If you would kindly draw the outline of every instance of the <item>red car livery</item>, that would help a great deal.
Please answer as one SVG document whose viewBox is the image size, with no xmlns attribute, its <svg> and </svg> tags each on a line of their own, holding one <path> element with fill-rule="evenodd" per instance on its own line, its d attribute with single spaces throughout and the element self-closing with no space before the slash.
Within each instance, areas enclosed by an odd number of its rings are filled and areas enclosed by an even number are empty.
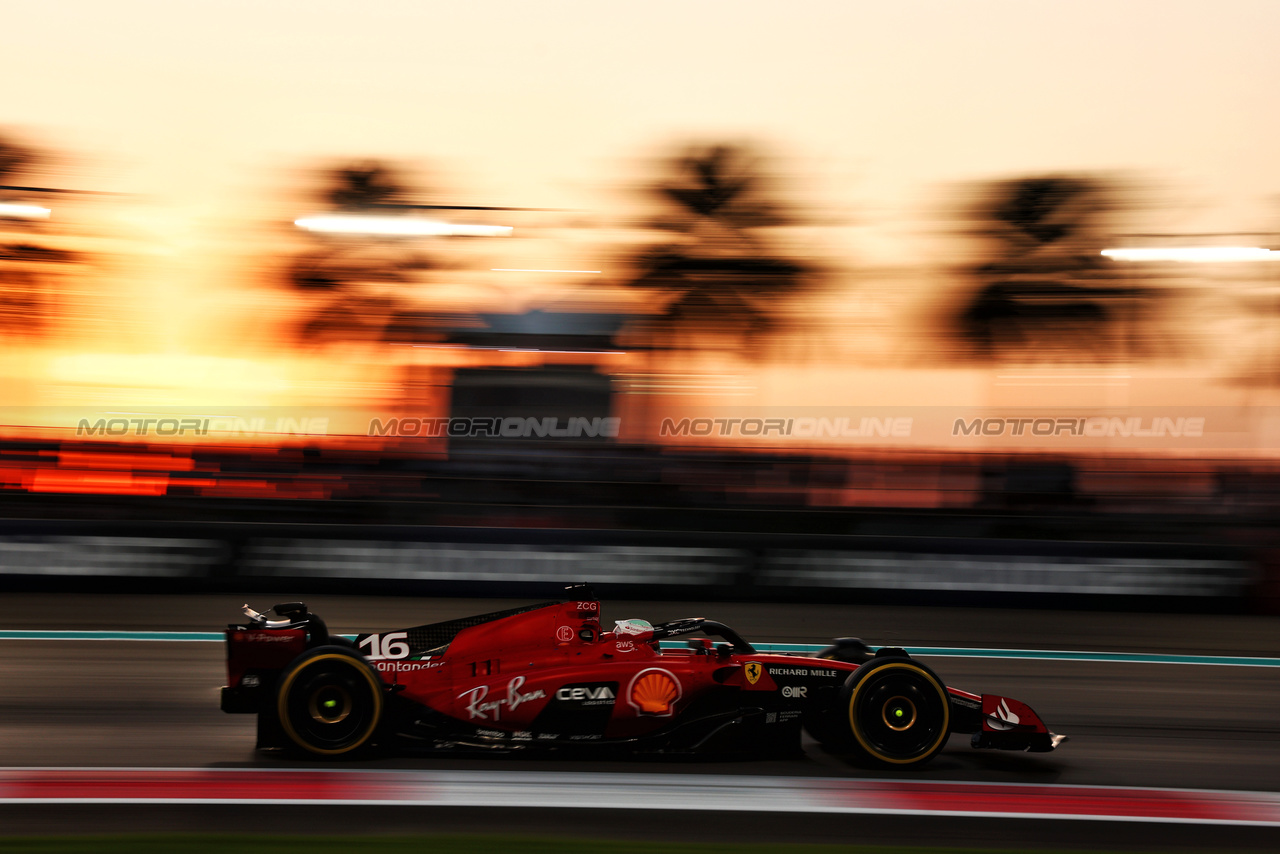
<svg viewBox="0 0 1280 854">
<path fill-rule="evenodd" d="M 1027 705 L 1011 698 L 974 694 L 945 686 L 930 669 L 896 647 L 874 651 L 855 639 L 842 639 L 815 656 L 761 653 L 728 626 L 700 617 L 653 625 L 641 620 L 622 621 L 605 631 L 600 622 L 600 604 L 586 586 L 569 587 L 574 598 L 393 631 L 362 634 L 352 641 L 329 634 L 323 622 L 300 602 L 275 606 L 276 621 L 245 607 L 247 622 L 227 627 L 229 685 L 222 689 L 222 710 L 257 714 L 258 746 L 335 759 L 371 750 L 464 751 L 522 750 L 776 755 L 799 752 L 802 728 L 829 749 L 873 765 L 903 767 L 923 764 L 943 748 L 952 732 L 968 733 L 973 747 L 1051 751 L 1065 738 L 1051 733 Z M 668 648 L 661 640 L 695 634 L 683 648 Z"/>
</svg>

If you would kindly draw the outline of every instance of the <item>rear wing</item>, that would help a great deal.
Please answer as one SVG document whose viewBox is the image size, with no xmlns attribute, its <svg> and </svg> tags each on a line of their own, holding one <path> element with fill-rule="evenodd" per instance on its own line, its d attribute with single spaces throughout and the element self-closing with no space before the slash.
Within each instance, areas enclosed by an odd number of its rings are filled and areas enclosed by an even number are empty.
<svg viewBox="0 0 1280 854">
<path fill-rule="evenodd" d="M 225 630 L 228 684 L 222 689 L 222 711 L 248 713 L 257 712 L 281 670 L 307 649 L 329 643 L 331 639 L 326 624 L 301 602 L 280 603 L 272 609 L 280 619 L 272 619 L 246 605 L 242 608 L 246 619 L 239 624 L 229 624 Z"/>
</svg>

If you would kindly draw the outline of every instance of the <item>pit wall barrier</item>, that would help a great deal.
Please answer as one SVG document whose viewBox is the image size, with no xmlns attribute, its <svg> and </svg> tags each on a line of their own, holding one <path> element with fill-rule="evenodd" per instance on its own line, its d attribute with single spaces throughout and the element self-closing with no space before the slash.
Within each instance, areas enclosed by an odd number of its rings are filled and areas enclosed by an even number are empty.
<svg viewBox="0 0 1280 854">
<path fill-rule="evenodd" d="M 816 601 L 837 598 L 1047 607 L 1104 601 L 1159 609 L 1272 611 L 1280 591 L 1277 554 L 1194 546 L 969 539 L 787 537 L 704 535 L 665 539 L 643 532 L 528 531 L 516 529 L 419 529 L 383 535 L 356 527 L 337 536 L 259 526 L 229 530 L 224 526 L 152 535 L 77 532 L 69 523 L 63 529 L 26 533 L 0 532 L 0 587 L 112 589 L 113 584 L 159 590 L 215 590 L 294 587 L 343 589 L 350 592 L 399 590 L 420 595 L 512 595 L 521 590 L 557 590 L 564 582 L 592 582 L 616 596 L 661 594 L 746 599 Z"/>
</svg>

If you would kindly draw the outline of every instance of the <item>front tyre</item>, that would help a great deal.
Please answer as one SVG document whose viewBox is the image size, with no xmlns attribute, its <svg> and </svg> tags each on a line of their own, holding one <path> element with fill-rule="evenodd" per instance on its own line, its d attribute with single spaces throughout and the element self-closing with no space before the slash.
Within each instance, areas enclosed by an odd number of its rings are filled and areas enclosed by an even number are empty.
<svg viewBox="0 0 1280 854">
<path fill-rule="evenodd" d="M 383 711 L 383 685 L 376 671 L 353 650 L 341 645 L 325 645 L 304 653 L 285 670 L 278 683 L 276 711 L 281 730 L 292 745 L 304 752 L 319 757 L 341 757 L 355 753 L 367 744 L 376 730 Z"/>
<path fill-rule="evenodd" d="M 945 687 L 934 673 L 922 664 L 908 658 L 894 656 L 868 662 L 852 674 L 843 689 L 841 707 L 851 736 L 850 747 L 856 757 L 882 767 L 909 767 L 923 765 L 942 749 L 949 736 L 950 712 L 949 698 Z"/>
</svg>

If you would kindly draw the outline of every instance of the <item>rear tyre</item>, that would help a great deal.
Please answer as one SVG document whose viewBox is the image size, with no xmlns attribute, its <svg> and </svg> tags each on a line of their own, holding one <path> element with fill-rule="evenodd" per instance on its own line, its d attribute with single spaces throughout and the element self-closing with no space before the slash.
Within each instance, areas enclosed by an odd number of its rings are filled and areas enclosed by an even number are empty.
<svg viewBox="0 0 1280 854">
<path fill-rule="evenodd" d="M 949 699 L 945 686 L 929 668 L 909 658 L 893 656 L 867 662 L 851 675 L 842 692 L 841 708 L 850 738 L 847 743 L 855 758 L 879 767 L 909 767 L 923 765 L 941 750 L 949 737 L 950 713 Z"/>
<path fill-rule="evenodd" d="M 276 713 L 280 728 L 289 742 L 305 754 L 333 758 L 351 755 L 367 747 L 382 717 L 384 688 L 379 675 L 360 655 L 344 645 L 325 645 L 304 653 L 285 670 L 278 682 Z"/>
</svg>

